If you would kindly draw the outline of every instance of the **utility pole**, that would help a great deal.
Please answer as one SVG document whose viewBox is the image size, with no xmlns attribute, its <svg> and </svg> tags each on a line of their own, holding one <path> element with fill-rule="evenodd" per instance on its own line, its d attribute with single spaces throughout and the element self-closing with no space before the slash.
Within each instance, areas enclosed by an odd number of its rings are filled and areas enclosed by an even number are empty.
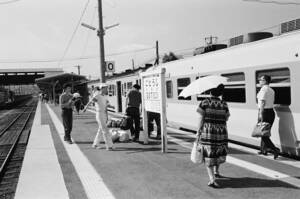
<svg viewBox="0 0 300 199">
<path fill-rule="evenodd" d="M 77 67 L 78 71 L 78 75 L 80 75 L 80 70 L 81 66 L 79 65 L 73 67 Z"/>
<path fill-rule="evenodd" d="M 104 83 L 105 81 L 105 60 L 104 43 L 104 31 L 103 26 L 102 9 L 102 0 L 98 0 L 98 7 L 99 23 L 99 27 L 98 34 L 99 38 L 100 58 L 100 82 Z"/>
<path fill-rule="evenodd" d="M 133 71 L 135 67 L 134 60 L 135 59 L 132 59 L 132 67 Z"/>
<path fill-rule="evenodd" d="M 159 50 L 158 41 L 156 41 L 156 58 L 155 65 L 159 65 Z"/>
</svg>

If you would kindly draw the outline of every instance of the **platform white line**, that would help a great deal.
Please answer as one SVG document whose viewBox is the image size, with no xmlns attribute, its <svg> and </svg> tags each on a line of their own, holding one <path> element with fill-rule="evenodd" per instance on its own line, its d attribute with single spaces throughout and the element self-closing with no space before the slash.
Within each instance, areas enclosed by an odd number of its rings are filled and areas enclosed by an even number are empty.
<svg viewBox="0 0 300 199">
<path fill-rule="evenodd" d="M 54 112 L 48 105 L 46 105 L 51 117 L 54 124 L 66 150 L 77 173 L 83 185 L 85 191 L 89 199 L 113 199 L 115 198 L 105 184 L 103 180 L 100 175 L 82 152 L 77 144 L 68 144 L 63 141 L 64 131 L 63 125 Z"/>
<path fill-rule="evenodd" d="M 238 159 L 228 155 L 226 161 L 228 163 L 247 169 L 256 173 L 258 173 L 268 177 L 282 181 L 292 185 L 296 187 L 300 188 L 300 180 L 298 179 L 283 173 L 273 170 L 245 161 Z M 175 138 L 171 136 L 168 136 L 168 140 L 170 141 L 178 144 L 185 148 L 192 149 L 192 143 L 187 142 L 180 139 Z"/>
<path fill-rule="evenodd" d="M 292 159 L 280 156 L 279 157 L 277 160 L 274 160 L 273 157 L 274 156 L 261 156 L 259 157 L 274 161 L 279 162 L 283 164 L 289 165 L 290 166 L 295 167 L 300 169 L 300 161 L 299 161 Z M 229 147 L 244 151 L 251 154 L 257 155 L 258 150 L 251 148 L 235 144 L 231 143 L 229 143 Z M 184 135 L 184 136 L 192 138 L 195 138 L 195 135 L 193 135 L 187 132 L 180 130 L 168 127 L 168 131 L 169 131 Z"/>
</svg>

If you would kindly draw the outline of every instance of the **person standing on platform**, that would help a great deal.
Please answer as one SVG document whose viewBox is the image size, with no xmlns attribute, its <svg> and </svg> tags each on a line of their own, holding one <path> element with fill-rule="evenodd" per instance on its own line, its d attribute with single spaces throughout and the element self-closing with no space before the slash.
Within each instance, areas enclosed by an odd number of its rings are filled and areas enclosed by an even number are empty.
<svg viewBox="0 0 300 199">
<path fill-rule="evenodd" d="M 131 117 L 132 121 L 133 120 L 130 130 L 131 131 L 131 135 L 134 136 L 133 141 L 139 141 L 140 127 L 140 106 L 142 101 L 141 98 L 141 93 L 139 92 L 140 88 L 141 87 L 137 84 L 133 84 L 133 89 L 128 92 L 126 99 L 126 114 Z M 133 123 L 134 121 L 134 126 L 133 128 Z"/>
<path fill-rule="evenodd" d="M 224 89 L 224 85 L 220 84 L 217 88 L 211 89 L 211 97 L 206 98 L 201 101 L 196 111 L 200 114 L 199 121 L 199 127 L 197 133 L 198 139 L 200 143 L 203 148 L 203 154 L 204 160 L 207 170 L 209 177 L 209 181 L 208 186 L 215 188 L 219 188 L 220 187 L 214 179 L 221 177 L 219 173 L 219 166 L 226 161 L 226 157 L 228 152 L 228 138 L 227 125 L 226 125 L 228 118 L 230 115 L 227 103 L 219 98 L 222 94 Z"/>
<path fill-rule="evenodd" d="M 150 137 L 151 133 L 154 129 L 153 121 L 155 121 L 157 128 L 157 132 L 156 139 L 161 139 L 161 126 L 160 113 L 153 112 L 147 111 L 148 125 L 148 136 Z"/>
<path fill-rule="evenodd" d="M 64 141 L 65 141 L 70 144 L 72 144 L 71 135 L 73 119 L 73 109 L 74 103 L 73 96 L 71 93 L 71 86 L 67 84 L 64 87 L 64 91 L 60 97 L 59 102 L 60 100 L 60 104 L 62 111 L 61 115 L 62 117 L 65 134 L 64 137 Z"/>
<path fill-rule="evenodd" d="M 107 93 L 107 85 L 103 83 L 98 87 L 99 86 L 97 86 L 92 99 L 88 102 L 83 111 L 85 112 L 90 103 L 95 103 L 96 113 L 96 120 L 98 124 L 98 128 L 97 133 L 94 139 L 92 147 L 95 148 L 99 148 L 100 140 L 100 139 L 102 135 L 106 145 L 106 150 L 113 150 L 113 144 L 112 140 L 111 135 L 107 127 L 107 123 L 108 119 L 107 108 L 110 107 L 114 108 L 109 103 L 106 97 Z"/>
<path fill-rule="evenodd" d="M 262 86 L 257 96 L 259 112 L 258 115 L 258 122 L 265 122 L 270 123 L 271 127 L 273 123 L 275 118 L 275 113 L 273 109 L 275 97 L 275 93 L 274 91 L 269 85 L 271 81 L 271 77 L 267 75 L 263 75 L 259 80 L 260 85 Z M 274 160 L 278 157 L 280 150 L 276 147 L 275 146 L 268 136 L 265 136 L 261 137 L 261 148 L 259 152 L 257 153 L 260 154 L 267 155 L 268 151 L 272 151 L 274 155 Z"/>
</svg>

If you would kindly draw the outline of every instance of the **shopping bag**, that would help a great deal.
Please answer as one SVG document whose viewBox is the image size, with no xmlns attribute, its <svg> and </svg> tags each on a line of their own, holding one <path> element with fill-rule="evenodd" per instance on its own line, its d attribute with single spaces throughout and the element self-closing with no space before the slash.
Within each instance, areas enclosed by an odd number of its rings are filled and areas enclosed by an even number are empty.
<svg viewBox="0 0 300 199">
<path fill-rule="evenodd" d="M 204 162 L 203 152 L 203 148 L 202 145 L 197 142 L 194 142 L 193 147 L 191 153 L 191 161 L 196 164 L 199 163 L 199 164 Z"/>
<path fill-rule="evenodd" d="M 256 124 L 254 128 L 252 133 L 252 137 L 256 137 L 271 136 L 271 124 L 266 122 L 260 122 Z"/>
</svg>

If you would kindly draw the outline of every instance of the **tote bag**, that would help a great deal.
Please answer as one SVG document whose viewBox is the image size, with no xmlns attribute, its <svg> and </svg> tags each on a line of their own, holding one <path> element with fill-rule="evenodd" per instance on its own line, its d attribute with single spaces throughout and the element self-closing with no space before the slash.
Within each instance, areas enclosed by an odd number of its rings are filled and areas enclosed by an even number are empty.
<svg viewBox="0 0 300 199">
<path fill-rule="evenodd" d="M 199 164 L 204 162 L 203 151 L 203 149 L 202 144 L 201 146 L 198 142 L 194 142 L 191 153 L 191 161 L 196 164 L 199 163 Z"/>
<path fill-rule="evenodd" d="M 252 137 L 256 137 L 271 136 L 271 132 L 270 134 L 271 128 L 271 124 L 266 122 L 260 122 L 256 124 L 254 128 L 252 133 Z"/>
</svg>

